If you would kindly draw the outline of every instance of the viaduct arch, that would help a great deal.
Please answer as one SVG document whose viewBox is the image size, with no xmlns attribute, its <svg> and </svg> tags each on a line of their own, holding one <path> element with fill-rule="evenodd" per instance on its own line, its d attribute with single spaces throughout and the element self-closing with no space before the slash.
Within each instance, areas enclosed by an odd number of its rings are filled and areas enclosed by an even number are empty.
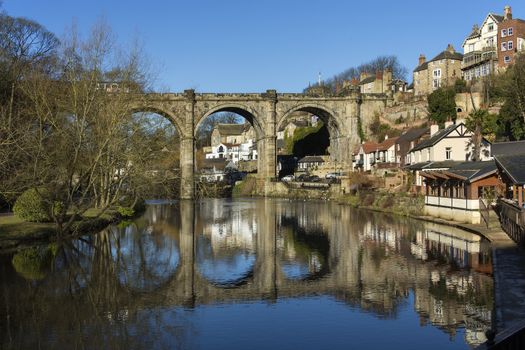
<svg viewBox="0 0 525 350">
<path fill-rule="evenodd" d="M 197 93 L 193 90 L 186 90 L 182 93 L 148 93 L 137 96 L 132 107 L 133 111 L 153 112 L 162 115 L 172 121 L 180 135 L 181 199 L 193 199 L 195 192 L 194 176 L 195 172 L 195 142 L 197 129 L 201 122 L 213 113 L 227 111 L 237 113 L 249 121 L 256 130 L 258 154 L 258 177 L 266 184 L 276 177 L 277 159 L 276 142 L 278 129 L 284 125 L 291 114 L 298 111 L 308 112 L 316 115 L 328 125 L 330 136 L 331 157 L 336 160 L 343 170 L 348 170 L 351 165 L 352 150 L 360 141 L 358 127 L 358 119 L 364 129 L 372 121 L 375 113 L 380 112 L 393 100 L 391 94 L 363 94 L 356 90 L 352 90 L 342 96 L 327 96 L 287 93 L 278 93 L 274 90 L 268 90 L 263 93 Z"/>
</svg>

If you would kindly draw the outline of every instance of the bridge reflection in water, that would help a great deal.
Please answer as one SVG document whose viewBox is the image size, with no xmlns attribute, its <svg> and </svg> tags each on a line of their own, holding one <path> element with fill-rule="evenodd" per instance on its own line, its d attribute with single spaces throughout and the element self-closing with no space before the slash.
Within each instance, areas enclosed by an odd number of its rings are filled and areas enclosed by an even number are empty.
<svg viewBox="0 0 525 350">
<path fill-rule="evenodd" d="M 124 325 L 132 318 L 133 330 L 125 329 L 126 336 L 139 342 L 154 341 L 147 334 L 159 332 L 149 312 L 146 322 L 140 320 L 144 310 L 161 310 L 178 306 L 191 310 L 202 306 L 263 300 L 272 303 L 282 299 L 327 295 L 348 306 L 385 319 L 395 319 L 413 295 L 413 306 L 419 317 L 420 325 L 432 324 L 454 338 L 458 329 L 464 330 L 465 343 L 475 345 L 485 341 L 484 331 L 490 328 L 493 308 L 490 247 L 477 236 L 447 227 L 357 210 L 330 203 L 313 203 L 273 200 L 205 200 L 200 202 L 184 201 L 168 204 L 151 204 L 143 216 L 127 226 L 116 226 L 56 249 L 49 269 L 40 278 L 28 278 L 19 267 L 5 267 L 12 259 L 4 257 L 1 279 L 6 287 L 0 293 L 6 303 L 0 307 L 1 313 L 10 315 L 10 321 L 0 320 L 0 337 L 5 345 L 20 344 L 32 346 L 43 341 L 78 343 L 96 347 L 123 339 L 118 330 L 107 330 L 107 321 Z M 172 341 L 185 343 L 179 329 L 174 329 Z M 90 327 L 80 327 L 75 337 L 75 324 L 85 324 L 87 319 Z M 26 317 L 29 308 L 34 316 Z"/>
</svg>

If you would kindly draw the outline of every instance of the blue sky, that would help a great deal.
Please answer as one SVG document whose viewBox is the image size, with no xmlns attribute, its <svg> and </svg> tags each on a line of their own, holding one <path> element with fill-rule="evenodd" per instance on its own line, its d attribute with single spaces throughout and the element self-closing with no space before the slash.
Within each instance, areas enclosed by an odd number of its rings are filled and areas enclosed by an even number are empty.
<svg viewBox="0 0 525 350">
<path fill-rule="evenodd" d="M 422 52 L 430 59 L 451 43 L 460 51 L 462 42 L 474 23 L 481 23 L 488 12 L 502 13 L 506 4 L 512 5 L 514 17 L 525 18 L 525 1 L 503 1 L 457 0 L 398 1 L 270 0 L 261 1 L 239 0 L 202 0 L 196 1 L 174 0 L 3 0 L 3 7 L 11 16 L 22 16 L 36 20 L 60 37 L 74 19 L 80 31 L 85 32 L 102 17 L 109 23 L 122 43 L 129 42 L 138 35 L 158 76 L 155 85 L 158 90 L 178 92 L 191 87 L 200 92 L 261 92 L 267 89 L 276 89 L 280 92 L 299 92 L 310 82 L 316 82 L 319 71 L 325 79 L 349 67 L 358 65 L 379 55 L 395 54 L 411 72 Z"/>
</svg>

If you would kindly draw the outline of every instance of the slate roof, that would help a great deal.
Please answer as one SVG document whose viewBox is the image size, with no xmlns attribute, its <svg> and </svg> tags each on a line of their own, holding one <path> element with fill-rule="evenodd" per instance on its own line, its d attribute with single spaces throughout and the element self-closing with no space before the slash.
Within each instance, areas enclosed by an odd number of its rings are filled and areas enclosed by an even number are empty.
<svg viewBox="0 0 525 350">
<path fill-rule="evenodd" d="M 461 123 L 457 124 L 453 124 L 446 128 L 440 130 L 433 135 L 429 138 L 425 140 L 422 141 L 413 147 L 411 151 L 409 152 L 416 151 L 430 147 L 436 144 L 444 138 L 453 131 L 459 126 L 463 124 Z"/>
<path fill-rule="evenodd" d="M 481 34 L 480 28 L 476 26 L 477 27 L 473 28 L 472 32 L 467 36 L 465 40 L 471 39 L 474 38 L 479 37 Z"/>
<path fill-rule="evenodd" d="M 498 155 L 512 155 L 525 154 L 525 141 L 512 141 L 510 142 L 503 142 L 493 143 L 491 150 L 493 156 Z"/>
<path fill-rule="evenodd" d="M 431 60 L 428 62 L 431 62 L 445 59 L 449 59 L 462 61 L 463 59 L 463 54 L 462 54 L 458 52 L 451 52 L 448 50 L 444 50 L 436 56 Z"/>
<path fill-rule="evenodd" d="M 305 156 L 299 160 L 299 163 L 319 162 L 324 162 L 324 159 L 320 156 Z"/>
<path fill-rule="evenodd" d="M 431 161 L 417 163 L 406 166 L 405 169 L 410 170 L 421 170 L 442 169 L 448 169 L 457 165 L 461 163 L 463 163 L 459 161 L 447 160 L 448 161 L 429 162 Z"/>
<path fill-rule="evenodd" d="M 377 79 L 376 78 L 375 76 L 371 76 L 369 77 L 368 77 L 359 82 L 359 85 L 362 85 L 373 82 Z"/>
<path fill-rule="evenodd" d="M 224 170 L 227 164 L 227 159 L 223 158 L 215 158 L 213 159 L 205 159 L 203 160 L 202 169 L 211 169 L 215 168 L 217 170 Z"/>
<path fill-rule="evenodd" d="M 456 165 L 448 169 L 445 173 L 447 174 L 449 173 L 458 177 L 462 178 L 462 180 L 471 183 L 495 173 L 497 172 L 497 167 L 494 161 L 481 161 L 479 162 L 463 162 Z"/>
<path fill-rule="evenodd" d="M 424 63 L 420 65 L 413 70 L 413 72 L 418 72 L 424 70 L 426 70 L 428 67 L 428 62 L 424 62 Z"/>
<path fill-rule="evenodd" d="M 221 123 L 217 125 L 217 127 L 221 135 L 240 135 L 244 132 L 248 130 L 251 126 L 249 123 L 237 124 L 225 124 Z"/>
<path fill-rule="evenodd" d="M 380 151 L 384 151 L 388 150 L 391 146 L 395 144 L 398 139 L 398 137 L 392 137 L 394 138 L 389 138 L 378 144 L 377 150 Z"/>
<path fill-rule="evenodd" d="M 410 142 L 419 138 L 429 131 L 429 128 L 411 128 L 406 131 L 401 135 L 400 135 L 395 143 Z"/>
<path fill-rule="evenodd" d="M 525 184 L 525 154 L 520 154 L 518 155 L 498 155 L 494 156 L 495 161 L 500 171 L 507 175 L 511 180 L 514 184 L 521 185 Z"/>
</svg>

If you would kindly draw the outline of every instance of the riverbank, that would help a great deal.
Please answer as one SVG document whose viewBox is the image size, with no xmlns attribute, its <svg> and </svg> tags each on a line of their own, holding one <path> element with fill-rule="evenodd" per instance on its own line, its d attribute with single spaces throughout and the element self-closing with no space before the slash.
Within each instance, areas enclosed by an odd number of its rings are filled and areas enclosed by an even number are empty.
<svg viewBox="0 0 525 350">
<path fill-rule="evenodd" d="M 0 251 L 7 252 L 34 245 L 54 242 L 57 237 L 57 231 L 54 223 L 40 223 L 26 222 L 14 215 L 9 215 L 5 216 L 0 216 Z M 80 235 L 99 232 L 110 224 L 120 221 L 122 217 L 117 210 L 110 209 L 103 213 L 97 209 L 89 209 L 83 214 L 81 218 L 73 223 L 69 237 L 76 237 Z"/>
</svg>

